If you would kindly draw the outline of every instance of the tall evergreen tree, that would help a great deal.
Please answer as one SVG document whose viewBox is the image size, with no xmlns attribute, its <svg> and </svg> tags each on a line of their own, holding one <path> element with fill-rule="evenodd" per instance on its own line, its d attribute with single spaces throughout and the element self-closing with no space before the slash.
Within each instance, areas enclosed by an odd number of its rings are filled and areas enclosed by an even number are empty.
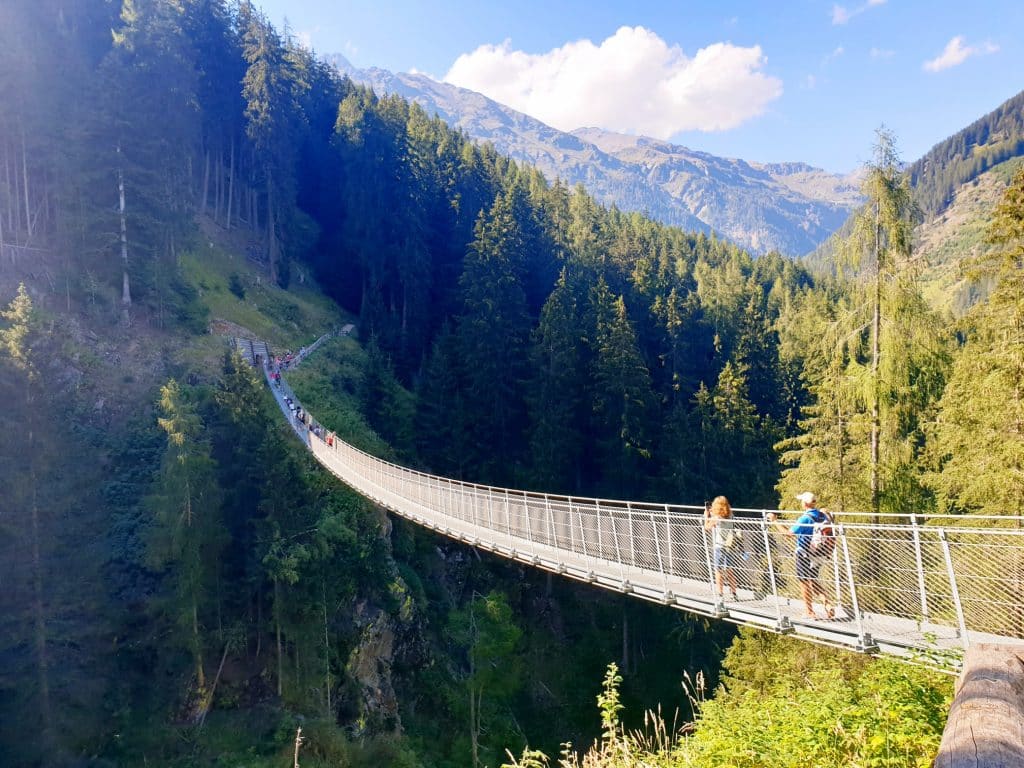
<svg viewBox="0 0 1024 768">
<path fill-rule="evenodd" d="M 174 593 L 171 602 L 174 617 L 187 638 L 186 645 L 191 652 L 198 693 L 197 714 L 208 706 L 206 676 L 204 662 L 205 620 L 209 612 L 209 594 L 217 576 L 220 552 L 225 542 L 220 513 L 220 500 L 209 446 L 204 435 L 204 425 L 194 405 L 173 378 L 161 389 L 159 425 L 168 436 L 157 488 L 149 501 L 155 520 L 149 545 L 149 563 L 160 570 L 171 568 Z"/>
<path fill-rule="evenodd" d="M 620 496 L 631 493 L 644 493 L 645 479 L 652 475 L 652 452 L 655 409 L 656 405 L 648 371 L 637 344 L 637 339 L 622 297 L 614 297 L 601 279 L 590 294 L 596 317 L 596 327 L 592 365 L 594 385 L 593 403 L 595 438 L 601 483 L 605 492 Z"/>
<path fill-rule="evenodd" d="M 38 706 L 44 746 L 49 747 L 54 736 L 50 696 L 50 651 L 48 645 L 47 586 L 44 582 L 42 550 L 42 519 L 45 494 L 41 477 L 41 415 L 46 412 L 45 405 L 38 396 L 41 384 L 40 357 L 46 353 L 46 341 L 30 297 L 22 283 L 12 302 L 0 315 L 5 327 L 0 328 L 0 371 L 13 369 L 12 386 L 3 393 L 14 406 L 14 412 L 21 415 L 17 422 L 6 425 L 11 435 L 6 441 L 8 451 L 14 449 L 15 454 L 2 457 L 10 473 L 9 497 L 17 525 L 28 528 L 28 544 L 30 548 L 32 642 L 38 690 Z"/>
<path fill-rule="evenodd" d="M 245 101 L 246 133 L 252 143 L 262 180 L 266 215 L 266 246 L 271 278 L 276 283 L 284 284 L 287 279 L 287 251 L 282 248 L 283 235 L 295 213 L 296 188 L 295 163 L 297 128 L 304 118 L 299 108 L 299 96 L 308 88 L 295 58 L 290 56 L 273 26 L 246 0 L 240 7 L 239 16 L 243 45 L 243 55 L 248 66 L 243 81 L 242 94 Z"/>
<path fill-rule="evenodd" d="M 119 254 L 122 309 L 126 319 L 137 295 L 147 293 L 162 322 L 170 279 L 179 252 L 192 227 L 191 160 L 199 139 L 199 117 L 196 107 L 195 53 L 185 32 L 183 6 L 154 0 L 123 0 L 120 27 L 114 32 L 112 48 L 100 65 L 98 99 L 103 108 L 89 112 L 85 152 L 89 153 L 87 181 L 107 180 L 98 196 L 90 189 L 78 191 L 90 203 L 81 212 L 83 228 L 92 233 L 90 245 L 97 250 Z"/>
<path fill-rule="evenodd" d="M 903 175 L 893 133 L 883 128 L 878 130 L 873 160 L 864 183 L 864 192 L 868 201 L 856 219 L 850 244 L 855 258 L 871 281 L 870 296 L 871 317 L 870 326 L 870 365 L 866 378 L 870 416 L 870 475 L 871 509 L 877 516 L 881 501 L 881 434 L 883 387 L 881 375 L 883 320 L 883 301 L 892 295 L 891 287 L 902 287 L 911 250 L 913 206 L 908 179 Z"/>
<path fill-rule="evenodd" d="M 584 406 L 587 362 L 584 340 L 586 333 L 582 325 L 586 299 L 578 280 L 565 268 L 542 310 L 531 353 L 531 375 L 529 398 L 531 432 L 530 439 L 531 477 L 539 488 L 555 492 L 579 491 L 582 480 L 582 462 L 589 422 Z"/>
<path fill-rule="evenodd" d="M 478 222 L 476 236 L 467 253 L 460 285 L 463 307 L 456 330 L 463 373 L 466 418 L 471 431 L 470 444 L 478 449 L 473 462 L 487 483 L 508 484 L 514 476 L 514 465 L 520 458 L 525 427 L 525 408 L 521 387 L 526 378 L 526 346 L 530 324 L 522 278 L 526 256 L 521 219 L 526 213 L 522 191 L 512 187 L 496 199 L 494 205 Z"/>
<path fill-rule="evenodd" d="M 928 478 L 946 508 L 990 514 L 1024 514 L 1024 171 L 1022 167 L 997 206 L 987 236 L 997 249 L 970 265 L 974 278 L 991 280 L 995 285 L 988 299 L 970 313 L 967 342 L 958 355 L 940 404 L 931 447 L 939 463 L 939 470 Z"/>
</svg>

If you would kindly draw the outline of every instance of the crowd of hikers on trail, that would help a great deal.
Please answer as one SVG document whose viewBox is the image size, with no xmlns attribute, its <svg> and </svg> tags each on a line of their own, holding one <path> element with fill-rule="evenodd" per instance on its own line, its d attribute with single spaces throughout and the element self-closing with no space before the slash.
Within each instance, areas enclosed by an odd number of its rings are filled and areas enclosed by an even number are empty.
<svg viewBox="0 0 1024 768">
<path fill-rule="evenodd" d="M 322 425 L 314 420 L 307 411 L 302 408 L 301 405 L 296 404 L 290 396 L 285 396 L 284 401 L 288 408 L 296 425 L 301 425 L 305 427 L 310 434 L 315 436 L 323 441 L 329 446 L 334 447 L 336 437 L 334 433 L 328 430 Z"/>
</svg>

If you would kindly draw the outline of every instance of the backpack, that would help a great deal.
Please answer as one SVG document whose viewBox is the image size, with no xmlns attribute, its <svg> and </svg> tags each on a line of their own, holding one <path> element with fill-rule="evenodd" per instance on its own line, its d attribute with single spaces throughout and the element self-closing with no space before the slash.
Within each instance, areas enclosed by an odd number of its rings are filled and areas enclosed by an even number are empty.
<svg viewBox="0 0 1024 768">
<path fill-rule="evenodd" d="M 740 545 L 742 541 L 742 531 L 732 530 L 725 535 L 722 546 L 729 552 Z"/>
<path fill-rule="evenodd" d="M 832 519 L 823 512 L 823 520 L 813 523 L 813 530 L 809 547 L 809 555 L 813 558 L 825 559 L 831 556 L 835 550 L 836 540 Z"/>
</svg>

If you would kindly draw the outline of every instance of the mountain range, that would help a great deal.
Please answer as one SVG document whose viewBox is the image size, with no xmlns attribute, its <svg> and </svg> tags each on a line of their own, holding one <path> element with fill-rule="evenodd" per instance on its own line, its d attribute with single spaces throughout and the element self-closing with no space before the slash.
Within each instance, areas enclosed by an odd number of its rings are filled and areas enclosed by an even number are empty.
<svg viewBox="0 0 1024 768">
<path fill-rule="evenodd" d="M 570 187 L 580 183 L 598 200 L 626 211 L 641 211 L 660 221 L 694 231 L 713 232 L 758 254 L 776 251 L 792 257 L 810 252 L 840 227 L 860 201 L 858 175 L 839 176 L 800 162 L 768 164 L 716 156 L 658 140 L 585 127 L 566 133 L 478 93 L 414 73 L 394 73 L 380 68 L 356 69 L 340 54 L 325 57 L 330 64 L 355 82 L 372 87 L 379 94 L 396 94 L 416 103 L 474 139 L 491 142 L 500 153 L 535 166 L 551 180 L 559 179 Z"/>
</svg>

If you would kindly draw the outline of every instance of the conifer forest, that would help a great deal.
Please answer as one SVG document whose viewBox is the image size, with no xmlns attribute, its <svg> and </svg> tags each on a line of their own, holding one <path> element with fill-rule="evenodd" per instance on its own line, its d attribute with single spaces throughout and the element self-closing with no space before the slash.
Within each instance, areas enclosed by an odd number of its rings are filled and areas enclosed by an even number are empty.
<svg viewBox="0 0 1024 768">
<path fill-rule="evenodd" d="M 998 123 L 1004 154 L 973 166 L 968 151 L 989 124 L 940 146 L 943 162 L 905 166 L 888 131 L 865 137 L 864 205 L 817 261 L 776 253 L 754 257 L 728 241 L 608 207 L 474 141 L 413 103 L 353 84 L 244 0 L 4 0 L 0 5 L 0 520 L 0 764 L 12 766 L 404 766 L 410 768 L 473 766 L 927 766 L 934 756 L 953 694 L 954 677 L 930 669 L 792 640 L 632 599 L 509 562 L 395 518 L 322 471 L 289 433 L 259 373 L 230 351 L 224 337 L 247 336 L 293 352 L 349 322 L 355 334 L 329 340 L 288 382 L 346 442 L 402 465 L 477 483 L 580 496 L 698 504 L 724 493 L 738 508 L 787 509 L 809 487 L 836 512 L 1024 515 L 1024 179 L 1021 101 Z M 959 183 L 1006 161 L 1011 180 L 987 214 L 982 247 L 959 264 L 976 288 L 972 304 L 957 315 L 926 300 L 913 232 L 924 211 L 939 210 Z"/>
</svg>

